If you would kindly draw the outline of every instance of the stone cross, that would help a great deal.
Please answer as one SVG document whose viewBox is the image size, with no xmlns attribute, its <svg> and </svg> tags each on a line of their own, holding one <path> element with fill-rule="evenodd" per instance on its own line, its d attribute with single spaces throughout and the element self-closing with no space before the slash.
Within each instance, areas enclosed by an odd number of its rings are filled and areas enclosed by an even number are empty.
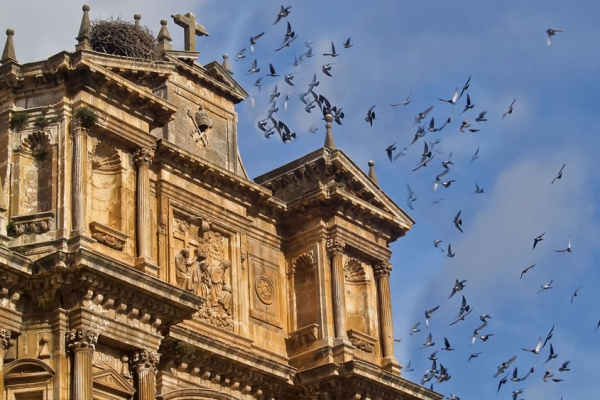
<svg viewBox="0 0 600 400">
<path fill-rule="evenodd" d="M 184 28 L 184 47 L 185 51 L 189 51 L 196 52 L 196 35 L 201 36 L 210 36 L 203 25 L 196 23 L 194 14 L 189 12 L 184 15 L 180 14 L 176 14 L 171 16 L 176 24 Z"/>
</svg>

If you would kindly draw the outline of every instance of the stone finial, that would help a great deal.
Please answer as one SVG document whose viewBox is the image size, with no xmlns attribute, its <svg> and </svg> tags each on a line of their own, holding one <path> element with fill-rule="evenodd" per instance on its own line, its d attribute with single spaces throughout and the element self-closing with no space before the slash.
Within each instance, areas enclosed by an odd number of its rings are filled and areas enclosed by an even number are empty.
<svg viewBox="0 0 600 400">
<path fill-rule="evenodd" d="M 326 116 L 325 114 L 326 126 L 326 136 L 324 146 L 324 148 L 331 149 L 333 149 L 332 150 L 336 148 L 333 137 L 331 129 L 332 125 L 333 117 L 331 114 L 327 114 Z"/>
<path fill-rule="evenodd" d="M 3 65 L 9 62 L 17 63 L 13 40 L 14 30 L 10 28 L 6 30 L 7 39 L 6 42 L 0 63 Z"/>
<path fill-rule="evenodd" d="M 374 183 L 378 185 L 378 181 L 375 172 L 374 167 L 375 163 L 372 160 L 368 162 L 369 168 L 368 176 Z"/>
<path fill-rule="evenodd" d="M 157 47 L 157 51 L 160 52 L 167 50 L 172 50 L 172 46 L 170 43 L 172 39 L 169 32 L 167 28 L 167 20 L 163 19 L 160 22 L 161 26 L 160 30 L 157 36 L 158 45 Z"/>
<path fill-rule="evenodd" d="M 141 14 L 137 13 L 132 17 L 134 17 L 135 25 L 136 28 L 141 28 L 140 22 L 141 18 Z"/>
<path fill-rule="evenodd" d="M 76 50 L 91 50 L 92 48 L 90 43 L 91 31 L 91 25 L 89 15 L 90 6 L 85 4 L 82 8 L 83 12 L 83 15 L 79 33 L 77 37 L 78 43 L 76 46 Z"/>
<path fill-rule="evenodd" d="M 222 67 L 231 75 L 235 74 L 234 73 L 234 72 L 229 61 L 229 56 L 226 52 L 224 55 L 223 53 L 223 58 Z"/>
</svg>

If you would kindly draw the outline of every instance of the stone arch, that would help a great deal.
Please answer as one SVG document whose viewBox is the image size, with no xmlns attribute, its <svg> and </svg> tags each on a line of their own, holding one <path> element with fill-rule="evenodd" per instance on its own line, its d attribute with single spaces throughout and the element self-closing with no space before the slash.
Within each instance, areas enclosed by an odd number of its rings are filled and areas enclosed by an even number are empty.
<svg viewBox="0 0 600 400">
<path fill-rule="evenodd" d="M 52 389 L 52 383 L 55 372 L 52 367 L 39 359 L 31 358 L 23 358 L 12 362 L 5 365 L 3 371 L 5 388 L 8 399 L 19 397 L 32 398 L 47 399 Z"/>
<path fill-rule="evenodd" d="M 348 257 L 344 265 L 346 312 L 346 322 L 347 328 L 372 335 L 374 330 L 372 317 L 369 312 L 373 293 L 369 278 L 365 268 L 365 263 L 356 258 Z"/>
</svg>

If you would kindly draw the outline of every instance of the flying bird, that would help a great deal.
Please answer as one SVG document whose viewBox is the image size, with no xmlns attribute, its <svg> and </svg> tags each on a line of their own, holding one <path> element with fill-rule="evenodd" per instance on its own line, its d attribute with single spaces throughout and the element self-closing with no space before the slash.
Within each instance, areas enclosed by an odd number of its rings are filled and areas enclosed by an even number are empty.
<svg viewBox="0 0 600 400">
<path fill-rule="evenodd" d="M 394 107 L 402 105 L 403 106 L 405 106 L 409 104 L 410 102 L 410 96 L 412 95 L 412 91 L 411 91 L 405 100 L 400 103 L 390 104 L 390 106 Z"/>
<path fill-rule="evenodd" d="M 449 243 L 447 251 L 447 257 L 450 257 L 451 258 L 455 256 L 455 252 L 454 254 L 451 249 L 451 245 Z"/>
<path fill-rule="evenodd" d="M 445 347 L 441 348 L 441 350 L 450 351 L 454 350 L 456 349 L 452 348 L 447 338 L 445 336 L 444 339 Z"/>
<path fill-rule="evenodd" d="M 430 106 L 429 108 L 422 112 L 418 114 L 415 118 L 415 124 L 416 124 L 420 123 L 433 108 L 433 106 Z"/>
<path fill-rule="evenodd" d="M 278 88 L 276 84 L 272 93 L 271 93 L 269 97 L 269 101 L 270 103 L 274 101 L 275 99 L 275 98 L 280 96 L 280 91 L 279 93 Z"/>
<path fill-rule="evenodd" d="M 547 335 L 542 346 L 542 350 L 544 348 L 547 343 L 553 336 L 554 324 L 553 325 L 551 328 L 551 329 Z"/>
<path fill-rule="evenodd" d="M 570 371 L 570 368 L 568 366 L 570 362 L 571 361 L 564 361 L 561 366 L 558 370 L 561 372 L 565 372 Z"/>
<path fill-rule="evenodd" d="M 553 280 L 552 279 L 549 283 L 542 285 L 540 290 L 537 292 L 538 294 L 543 291 L 552 288 L 552 284 Z"/>
<path fill-rule="evenodd" d="M 546 31 L 548 36 L 547 37 L 547 45 L 550 46 L 551 44 L 551 37 L 555 35 L 555 33 L 560 32 L 564 32 L 563 30 L 549 29 Z"/>
<path fill-rule="evenodd" d="M 579 295 L 578 296 L 578 291 L 583 287 L 581 286 L 578 288 L 577 288 L 571 297 L 571 305 L 573 302 L 574 297 L 578 297 Z"/>
<path fill-rule="evenodd" d="M 242 53 L 244 53 L 246 49 L 244 48 L 243 47 L 237 54 L 234 59 L 235 61 L 239 61 L 237 60 L 247 57 Z"/>
<path fill-rule="evenodd" d="M 534 349 L 528 349 L 522 348 L 522 350 L 529 352 L 530 352 L 537 355 L 541 349 L 542 343 L 542 338 L 540 337 Z"/>
<path fill-rule="evenodd" d="M 451 293 L 448 299 L 454 296 L 455 293 L 459 291 L 462 291 L 466 285 L 465 284 L 466 280 L 459 281 L 457 278 Z"/>
<path fill-rule="evenodd" d="M 545 232 L 540 235 L 534 238 L 533 250 L 534 248 L 535 250 L 535 248 L 538 243 L 539 242 L 543 240 L 543 235 L 544 237 Z"/>
<path fill-rule="evenodd" d="M 521 280 L 524 274 L 532 268 L 535 267 L 536 264 L 535 263 L 522 270 L 520 277 L 520 281 Z"/>
<path fill-rule="evenodd" d="M 421 348 L 425 348 L 430 347 L 435 345 L 435 342 L 432 342 L 432 334 L 430 333 L 427 338 L 426 341 Z"/>
<path fill-rule="evenodd" d="M 409 208 L 414 210 L 412 203 L 417 200 L 417 199 L 418 198 L 414 197 L 415 192 L 411 189 L 410 185 L 407 184 L 408 196 L 407 195 L 408 206 Z"/>
<path fill-rule="evenodd" d="M 485 117 L 485 113 L 486 115 L 487 111 L 484 111 L 479 114 L 479 116 L 474 120 L 477 122 L 484 122 L 488 120 Z"/>
<path fill-rule="evenodd" d="M 572 252 L 571 246 L 571 242 L 569 238 L 568 243 L 568 244 L 567 248 L 560 250 L 553 250 L 556 252 L 570 252 L 568 253 Z"/>
<path fill-rule="evenodd" d="M 274 77 L 280 76 L 276 73 L 275 69 L 271 63 L 269 65 L 270 73 L 265 76 L 269 76 Z"/>
<path fill-rule="evenodd" d="M 465 132 L 465 130 L 471 126 L 468 122 L 468 118 L 463 120 L 459 129 L 461 132 Z"/>
<path fill-rule="evenodd" d="M 474 193 L 475 194 L 482 194 L 484 193 L 484 189 L 479 187 L 477 180 L 475 183 L 476 185 L 476 189 Z"/>
<path fill-rule="evenodd" d="M 393 160 L 392 154 L 395 149 L 396 151 L 396 142 L 392 143 L 394 144 L 389 145 L 386 149 L 386 153 L 391 163 Z"/>
<path fill-rule="evenodd" d="M 556 358 L 558 354 L 556 353 L 555 352 L 552 344 L 550 344 L 550 353 L 547 359 L 544 363 L 545 364 L 551 360 Z"/>
<path fill-rule="evenodd" d="M 469 356 L 468 361 L 469 362 L 472 358 L 476 358 L 481 354 L 483 353 L 481 352 L 476 352 L 478 353 L 473 353 Z"/>
<path fill-rule="evenodd" d="M 513 110 L 513 106 L 516 101 L 516 99 L 514 99 L 509 107 L 508 111 L 503 114 L 502 118 L 503 120 L 505 116 L 509 114 L 512 114 Z"/>
<path fill-rule="evenodd" d="M 443 240 L 434 240 L 434 241 L 433 243 L 436 248 L 438 248 L 439 243 L 443 242 L 441 241 Z"/>
<path fill-rule="evenodd" d="M 552 180 L 551 184 L 553 184 L 556 180 L 560 180 L 562 177 L 562 172 L 564 168 L 566 165 L 567 164 L 563 164 L 563 165 L 560 169 L 557 176 Z"/>
<path fill-rule="evenodd" d="M 375 105 L 368 110 L 367 115 L 365 118 L 365 121 L 369 122 L 372 127 L 373 120 L 375 120 L 375 113 L 373 110 L 375 106 Z"/>
<path fill-rule="evenodd" d="M 508 379 L 509 374 L 508 374 L 502 378 L 499 382 L 497 390 L 497 394 L 498 393 L 502 385 L 504 385 L 507 381 L 507 377 Z"/>
<path fill-rule="evenodd" d="M 456 228 L 462 233 L 464 233 L 461 227 L 462 223 L 462 219 L 460 218 L 461 212 L 460 210 L 456 215 L 453 221 Z"/>
<path fill-rule="evenodd" d="M 432 314 L 439 309 L 439 305 L 429 310 L 426 310 L 425 313 L 426 324 L 426 328 L 428 328 L 429 324 L 429 319 L 430 319 Z"/>
<path fill-rule="evenodd" d="M 508 360 L 509 361 L 504 362 L 499 366 L 497 367 L 497 371 L 495 375 L 494 376 L 495 378 L 504 373 L 506 369 L 508 369 L 510 365 L 517 357 L 516 355 L 512 357 Z"/>
<path fill-rule="evenodd" d="M 277 16 L 276 20 L 273 25 L 277 24 L 282 18 L 284 18 L 288 16 L 290 12 L 291 6 L 286 7 L 282 6 Z"/>
<path fill-rule="evenodd" d="M 420 324 L 420 322 L 415 323 L 409 332 L 410 336 L 411 335 L 414 333 L 420 332 L 420 329 L 418 328 Z"/>
<path fill-rule="evenodd" d="M 291 86 L 295 86 L 294 85 L 292 82 L 293 79 L 296 73 L 289 73 L 284 76 L 284 82 Z"/>
<path fill-rule="evenodd" d="M 322 72 L 326 75 L 332 77 L 331 73 L 330 73 L 332 66 L 336 63 L 330 63 L 322 66 Z"/>
<path fill-rule="evenodd" d="M 479 152 L 480 148 L 478 145 L 478 147 L 474 155 L 473 155 L 470 163 L 471 163 L 476 159 L 479 157 Z"/>
<path fill-rule="evenodd" d="M 251 53 L 254 54 L 254 46 L 258 40 L 259 39 L 263 36 L 265 32 L 263 32 L 259 34 L 250 38 L 251 49 Z"/>
<path fill-rule="evenodd" d="M 412 368 L 411 367 L 411 361 L 410 359 L 408 363 L 403 369 L 403 371 L 406 372 L 411 372 L 415 370 Z"/>
<path fill-rule="evenodd" d="M 350 43 L 351 39 L 351 38 L 349 38 L 344 42 L 343 47 L 347 49 L 348 48 L 352 47 L 353 45 Z"/>
<path fill-rule="evenodd" d="M 408 148 L 406 146 L 402 151 L 397 153 L 394 157 L 393 159 L 394 161 L 398 158 L 402 156 L 406 156 L 406 152 Z"/>
<path fill-rule="evenodd" d="M 255 59 L 251 66 L 251 67 L 248 71 L 247 75 L 254 73 L 256 73 L 260 71 L 260 70 L 257 66 L 257 60 Z"/>
<path fill-rule="evenodd" d="M 455 105 L 457 100 L 458 100 L 459 95 L 458 86 L 455 90 L 453 95 L 451 99 L 446 100 L 446 99 L 439 98 L 440 101 L 447 102 L 451 104 Z"/>
<path fill-rule="evenodd" d="M 474 104 L 471 101 L 469 94 L 467 92 L 467 103 L 464 109 L 461 113 L 462 114 L 470 109 L 474 108 Z"/>
<path fill-rule="evenodd" d="M 461 92 L 459 96 L 459 100 L 461 98 L 464 93 L 469 87 L 470 86 L 471 74 L 468 79 L 464 85 L 463 86 L 463 90 L 462 88 Z"/>
<path fill-rule="evenodd" d="M 329 56 L 336 57 L 340 54 L 338 53 L 336 53 L 335 47 L 333 41 L 331 44 L 331 53 L 323 53 L 324 56 Z"/>
</svg>

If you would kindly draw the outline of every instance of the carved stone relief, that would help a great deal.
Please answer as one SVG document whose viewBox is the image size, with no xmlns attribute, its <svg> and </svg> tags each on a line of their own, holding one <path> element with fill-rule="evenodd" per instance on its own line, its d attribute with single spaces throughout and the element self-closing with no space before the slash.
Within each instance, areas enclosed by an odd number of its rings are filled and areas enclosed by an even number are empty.
<svg viewBox="0 0 600 400">
<path fill-rule="evenodd" d="M 187 112 L 193 123 L 195 128 L 191 135 L 195 142 L 201 142 L 203 146 L 208 147 L 209 145 L 207 134 L 212 130 L 213 123 L 204 109 L 203 106 L 200 105 L 198 110 L 195 115 L 192 115 L 192 111 L 189 108 Z"/>
<path fill-rule="evenodd" d="M 232 289 L 230 277 L 231 261 L 225 256 L 228 254 L 229 240 L 220 233 L 214 230 L 208 221 L 196 217 L 187 219 L 179 218 L 173 218 L 173 235 L 181 240 L 187 246 L 178 251 L 175 256 L 175 266 L 176 284 L 183 289 L 192 292 L 206 300 L 200 305 L 198 315 L 201 319 L 218 327 L 228 330 L 233 330 L 232 309 Z"/>
<path fill-rule="evenodd" d="M 20 186 L 18 190 L 20 194 L 19 207 L 17 214 L 21 215 L 26 214 L 33 214 L 52 210 L 53 193 L 52 176 L 52 147 L 51 140 L 47 133 L 43 131 L 34 131 L 25 138 L 21 144 L 22 156 L 18 160 L 18 165 L 20 177 Z"/>
</svg>

